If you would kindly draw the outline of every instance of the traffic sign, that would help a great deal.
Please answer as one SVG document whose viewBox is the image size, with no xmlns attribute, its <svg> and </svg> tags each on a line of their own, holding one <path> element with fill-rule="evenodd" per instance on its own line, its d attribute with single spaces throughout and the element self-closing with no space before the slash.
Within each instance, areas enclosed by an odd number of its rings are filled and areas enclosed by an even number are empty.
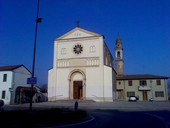
<svg viewBox="0 0 170 128">
<path fill-rule="evenodd" d="M 33 78 L 28 78 L 27 80 L 27 84 L 36 84 L 37 82 L 37 77 L 31 77 Z"/>
</svg>

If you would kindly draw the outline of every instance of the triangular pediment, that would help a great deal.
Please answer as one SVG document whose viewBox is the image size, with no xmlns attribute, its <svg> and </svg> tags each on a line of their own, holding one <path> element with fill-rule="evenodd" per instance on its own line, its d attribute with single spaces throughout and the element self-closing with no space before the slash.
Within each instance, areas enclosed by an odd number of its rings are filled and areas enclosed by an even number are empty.
<svg viewBox="0 0 170 128">
<path fill-rule="evenodd" d="M 66 39 L 68 39 L 81 38 L 86 37 L 94 37 L 94 36 L 98 37 L 103 35 L 99 34 L 83 29 L 78 27 L 77 27 L 75 28 L 61 36 L 55 39 L 55 40 Z"/>
</svg>

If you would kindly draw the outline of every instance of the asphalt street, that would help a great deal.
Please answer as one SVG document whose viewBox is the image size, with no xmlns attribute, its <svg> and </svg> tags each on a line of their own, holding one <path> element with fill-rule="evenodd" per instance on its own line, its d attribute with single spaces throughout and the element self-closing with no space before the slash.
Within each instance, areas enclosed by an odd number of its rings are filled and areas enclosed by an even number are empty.
<svg viewBox="0 0 170 128">
<path fill-rule="evenodd" d="M 126 112 L 128 111 L 112 110 L 91 110 L 87 112 L 96 118 L 92 121 L 84 124 L 82 124 L 71 126 L 69 127 L 72 128 L 165 128 L 166 126 L 160 120 L 145 113 L 149 113 L 144 111 L 143 112 L 139 112 L 135 111 L 136 112 L 130 111 Z"/>
<path fill-rule="evenodd" d="M 118 102 L 89 102 L 87 103 L 79 103 L 79 109 L 82 109 L 87 111 L 90 115 L 94 117 L 94 120 L 84 123 L 76 125 L 67 126 L 67 127 L 74 128 L 105 128 L 109 127 L 114 128 L 162 128 L 170 128 L 170 102 Z M 34 103 L 33 105 L 33 109 L 39 109 L 58 108 L 65 108 L 74 109 L 74 102 L 46 102 L 44 103 Z M 29 104 L 23 104 L 21 105 L 5 105 L 4 108 L 6 111 L 15 110 L 28 109 Z"/>
</svg>

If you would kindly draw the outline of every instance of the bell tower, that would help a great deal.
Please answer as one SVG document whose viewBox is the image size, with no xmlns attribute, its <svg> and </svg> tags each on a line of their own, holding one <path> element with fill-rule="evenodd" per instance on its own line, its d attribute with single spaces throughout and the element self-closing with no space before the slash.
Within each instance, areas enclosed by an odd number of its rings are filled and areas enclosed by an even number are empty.
<svg viewBox="0 0 170 128">
<path fill-rule="evenodd" d="M 116 58 L 115 60 L 116 70 L 118 76 L 124 75 L 124 70 L 123 65 L 124 67 L 123 55 L 123 51 L 121 39 L 118 37 L 116 40 L 115 55 L 116 55 L 115 59 Z"/>
</svg>

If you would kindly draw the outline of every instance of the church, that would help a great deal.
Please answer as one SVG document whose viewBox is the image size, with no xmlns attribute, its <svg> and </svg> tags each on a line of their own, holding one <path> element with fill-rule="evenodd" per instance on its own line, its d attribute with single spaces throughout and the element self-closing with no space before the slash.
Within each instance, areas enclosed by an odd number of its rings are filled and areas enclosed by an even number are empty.
<svg viewBox="0 0 170 128">
<path fill-rule="evenodd" d="M 81 28 L 78 26 L 54 40 L 54 50 L 53 67 L 48 72 L 48 101 L 65 100 L 80 99 L 84 100 L 105 101 L 113 101 L 116 97 L 116 71 L 114 70 L 114 66 L 113 57 L 110 52 L 104 40 L 104 36 L 100 34 L 89 31 Z"/>
<path fill-rule="evenodd" d="M 168 100 L 167 81 L 168 77 L 146 74 L 124 75 L 124 66 L 122 41 L 119 37 L 116 39 L 115 56 L 115 71 L 114 68 L 114 60 L 104 40 L 104 36 L 100 34 L 89 31 L 81 28 L 78 25 L 77 27 L 59 37 L 54 40 L 54 50 L 53 67 L 48 72 L 48 101 L 80 99 L 85 100 L 92 100 L 101 102 L 106 101 L 120 100 L 127 101 L 129 100 L 129 97 L 133 96 L 137 97 L 141 101 L 148 101 L 152 100 L 157 101 L 164 101 Z"/>
</svg>

